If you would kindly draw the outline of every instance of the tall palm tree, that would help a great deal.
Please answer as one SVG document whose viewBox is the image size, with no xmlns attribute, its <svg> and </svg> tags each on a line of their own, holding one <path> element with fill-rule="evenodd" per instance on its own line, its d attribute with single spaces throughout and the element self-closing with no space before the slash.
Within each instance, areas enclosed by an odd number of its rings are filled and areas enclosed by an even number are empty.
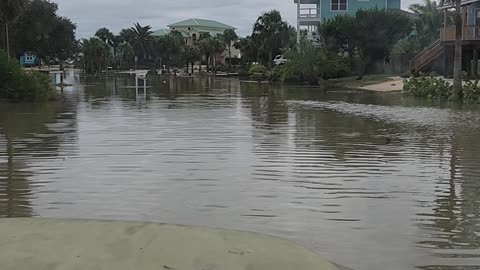
<svg viewBox="0 0 480 270">
<path fill-rule="evenodd" d="M 273 64 L 273 57 L 274 51 L 278 50 L 285 42 L 285 37 L 288 36 L 288 24 L 284 21 L 282 19 L 280 12 L 276 10 L 272 10 L 263 14 L 259 17 L 254 25 L 253 31 L 253 35 L 254 39 L 258 39 L 261 43 L 263 50 L 267 52 L 268 56 L 268 63 L 271 68 Z"/>
<path fill-rule="evenodd" d="M 146 60 L 151 52 L 151 48 L 153 39 L 152 35 L 151 26 L 147 25 L 148 26 L 142 26 L 138 23 L 135 23 L 131 30 L 133 34 L 133 45 L 135 52 L 142 60 Z"/>
<path fill-rule="evenodd" d="M 9 29 L 9 24 L 10 24 L 17 20 L 25 6 L 28 0 L 0 0 L 0 22 L 4 23 L 5 31 L 6 49 L 8 58 L 10 58 L 10 50 Z"/>
<path fill-rule="evenodd" d="M 211 42 L 212 52 L 213 57 L 214 55 L 214 69 L 216 73 L 216 70 L 217 56 L 222 54 L 225 50 L 225 45 L 223 41 L 218 38 L 213 38 Z"/>
<path fill-rule="evenodd" d="M 224 31 L 223 36 L 225 44 L 228 48 L 229 62 L 229 67 L 230 69 L 232 64 L 231 53 L 231 49 L 232 43 L 236 41 L 238 38 L 238 37 L 236 33 L 233 29 L 228 29 Z"/>
</svg>

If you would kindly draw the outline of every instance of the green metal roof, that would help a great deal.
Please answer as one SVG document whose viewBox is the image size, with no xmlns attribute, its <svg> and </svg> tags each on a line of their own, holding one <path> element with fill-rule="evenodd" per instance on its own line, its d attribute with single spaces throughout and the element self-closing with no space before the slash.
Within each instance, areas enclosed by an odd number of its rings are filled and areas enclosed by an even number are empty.
<svg viewBox="0 0 480 270">
<path fill-rule="evenodd" d="M 193 18 L 191 19 L 190 19 L 179 22 L 169 25 L 167 26 L 170 27 L 199 27 L 214 28 L 226 30 L 229 29 L 235 29 L 237 28 L 218 22 L 219 21 L 200 19 Z"/>
<path fill-rule="evenodd" d="M 155 31 L 152 33 L 152 37 L 153 36 L 159 37 L 167 35 L 171 33 L 171 30 L 169 29 L 161 29 L 159 30 Z M 189 34 L 183 31 L 180 31 L 176 30 L 181 33 L 183 37 L 189 37 Z"/>
<path fill-rule="evenodd" d="M 169 29 L 159 29 L 161 30 L 154 31 L 152 34 L 152 36 L 162 36 L 167 35 L 172 31 Z"/>
</svg>

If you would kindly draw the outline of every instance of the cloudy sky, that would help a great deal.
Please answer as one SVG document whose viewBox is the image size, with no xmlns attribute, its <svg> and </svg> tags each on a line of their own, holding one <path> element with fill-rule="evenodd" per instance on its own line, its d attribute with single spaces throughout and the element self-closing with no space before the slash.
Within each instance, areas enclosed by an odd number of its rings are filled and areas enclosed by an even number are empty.
<svg viewBox="0 0 480 270">
<path fill-rule="evenodd" d="M 135 21 L 143 25 L 151 25 L 154 30 L 164 28 L 169 24 L 190 18 L 213 19 L 237 27 L 237 33 L 243 36 L 249 34 L 256 18 L 263 12 L 276 8 L 288 22 L 295 25 L 295 6 L 292 0 L 53 0 L 59 4 L 59 14 L 67 17 L 77 24 L 77 37 L 87 37 L 93 35 L 98 28 L 106 27 L 117 33 L 120 29 L 132 26 Z M 421 0 L 402 0 L 402 9 L 406 9 L 411 3 Z"/>
</svg>

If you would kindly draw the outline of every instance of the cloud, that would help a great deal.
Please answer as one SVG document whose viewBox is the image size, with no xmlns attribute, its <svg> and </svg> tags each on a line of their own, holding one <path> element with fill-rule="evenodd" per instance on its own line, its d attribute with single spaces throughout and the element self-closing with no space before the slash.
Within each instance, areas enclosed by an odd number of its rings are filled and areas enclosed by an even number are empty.
<svg viewBox="0 0 480 270">
<path fill-rule="evenodd" d="M 154 30 L 164 28 L 169 24 L 190 18 L 213 19 L 237 27 L 238 34 L 244 36 L 250 34 L 253 24 L 258 16 L 263 12 L 275 9 L 279 10 L 284 18 L 292 25 L 296 25 L 296 10 L 293 0 L 179 0 L 172 1 L 159 0 L 56 0 L 59 6 L 59 13 L 63 16 L 70 18 L 77 26 L 77 37 L 91 37 L 99 27 L 106 27 L 117 33 L 123 28 L 131 27 L 136 22 L 145 25 L 151 25 Z M 404 9 L 412 2 L 417 2 L 421 0 L 406 0 L 402 5 Z"/>
</svg>

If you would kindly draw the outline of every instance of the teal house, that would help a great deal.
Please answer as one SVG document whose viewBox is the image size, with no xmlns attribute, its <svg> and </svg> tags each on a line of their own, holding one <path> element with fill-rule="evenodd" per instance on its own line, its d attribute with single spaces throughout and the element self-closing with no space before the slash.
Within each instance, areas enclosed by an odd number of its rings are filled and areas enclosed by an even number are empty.
<svg viewBox="0 0 480 270">
<path fill-rule="evenodd" d="M 38 59 L 34 54 L 28 53 L 27 52 L 20 56 L 20 65 L 25 66 L 31 66 L 37 64 L 37 59 Z"/>
<path fill-rule="evenodd" d="M 298 41 L 299 41 L 301 32 L 306 32 L 310 37 L 315 34 L 319 24 L 324 21 L 339 15 L 346 15 L 344 14 L 354 15 L 358 9 L 370 9 L 374 8 L 383 9 L 395 9 L 400 10 L 401 6 L 401 0 L 294 0 L 294 2 L 297 6 L 297 23 Z"/>
</svg>

